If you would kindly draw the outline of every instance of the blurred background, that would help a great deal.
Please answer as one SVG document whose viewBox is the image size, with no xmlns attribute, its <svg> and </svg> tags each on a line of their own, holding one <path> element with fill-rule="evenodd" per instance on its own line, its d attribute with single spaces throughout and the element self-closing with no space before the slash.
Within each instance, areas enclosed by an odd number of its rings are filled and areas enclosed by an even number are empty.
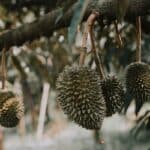
<svg viewBox="0 0 150 150">
<path fill-rule="evenodd" d="M 25 106 L 25 114 L 17 127 L 11 129 L 0 127 L 0 150 L 72 150 L 93 150 L 97 149 L 102 150 L 150 150 L 150 103 L 145 103 L 140 110 L 138 116 L 135 115 L 135 101 L 126 95 L 127 102 L 121 112 L 110 117 L 105 118 L 101 131 L 99 131 L 100 137 L 106 142 L 103 144 L 97 143 L 95 137 L 94 131 L 86 130 L 67 119 L 57 102 L 56 80 L 59 74 L 66 65 L 70 65 L 79 61 L 80 50 L 83 32 L 85 27 L 85 22 L 80 23 L 80 27 L 76 25 L 78 21 L 80 22 L 81 18 L 79 17 L 76 19 L 72 19 L 70 28 L 59 28 L 47 36 L 40 36 L 38 39 L 30 40 L 20 46 L 12 46 L 7 53 L 7 81 L 9 82 L 9 86 L 23 97 Z M 94 30 L 95 34 L 96 47 L 102 57 L 105 71 L 108 74 L 116 74 L 123 84 L 125 84 L 125 67 L 135 60 L 136 40 L 135 24 L 124 20 L 119 26 L 124 46 L 121 49 L 118 45 L 116 38 L 115 25 L 111 23 L 101 26 L 99 22 L 95 24 Z M 33 0 L 18 0 L 14 1 L 6 0 L 0 2 L 0 43 L 1 41 L 1 36 L 7 32 L 20 27 L 24 24 L 34 22 L 49 12 L 51 12 L 55 9 L 59 9 L 64 8 L 62 14 L 66 13 L 65 6 L 69 5 L 68 1 L 64 2 L 60 0 L 60 2 Z M 148 64 L 150 64 L 150 41 L 149 26 L 147 25 L 142 33 L 142 60 Z M 93 68 L 95 67 L 94 60 L 90 53 L 89 53 L 86 58 L 85 64 Z M 68 34 L 69 30 L 74 30 L 78 29 L 76 35 L 73 37 L 69 37 Z M 143 22 L 149 23 L 149 16 L 143 17 Z M 68 38 L 75 38 L 71 46 L 68 43 Z M 88 50 L 90 51 L 91 46 L 89 40 L 87 46 Z M 58 16 L 56 23 L 60 20 L 62 16 Z M 76 12 L 83 10 L 77 7 Z M 73 14 L 78 16 L 78 13 Z"/>
</svg>

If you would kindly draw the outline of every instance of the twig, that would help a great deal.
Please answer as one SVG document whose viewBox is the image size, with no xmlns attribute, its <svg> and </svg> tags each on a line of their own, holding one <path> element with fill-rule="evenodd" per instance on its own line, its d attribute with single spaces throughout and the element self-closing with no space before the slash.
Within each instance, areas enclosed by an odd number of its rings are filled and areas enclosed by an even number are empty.
<svg viewBox="0 0 150 150">
<path fill-rule="evenodd" d="M 5 54 L 6 50 L 5 52 L 5 48 L 3 48 L 2 53 L 1 59 L 0 70 L 0 76 L 2 84 L 2 89 L 5 89 L 5 85 L 6 75 L 6 64 L 5 60 L 6 62 L 5 57 L 6 57 Z"/>
<path fill-rule="evenodd" d="M 137 34 L 137 43 L 136 56 L 136 61 L 141 62 L 141 50 L 142 52 L 141 47 L 141 17 L 140 16 L 136 18 L 136 22 Z"/>
<path fill-rule="evenodd" d="M 97 53 L 94 39 L 93 26 L 96 19 L 99 14 L 97 12 L 93 12 L 95 13 L 92 13 L 89 17 L 87 21 L 88 29 L 90 37 L 92 48 L 92 52 L 93 52 L 96 65 L 100 74 L 101 79 L 104 79 L 105 77 L 103 68 L 102 61 Z"/>
<path fill-rule="evenodd" d="M 87 50 L 86 43 L 87 45 L 88 32 L 87 28 L 86 28 L 83 35 L 82 44 L 80 56 L 79 65 L 81 65 L 81 67 L 84 63 Z"/>
</svg>

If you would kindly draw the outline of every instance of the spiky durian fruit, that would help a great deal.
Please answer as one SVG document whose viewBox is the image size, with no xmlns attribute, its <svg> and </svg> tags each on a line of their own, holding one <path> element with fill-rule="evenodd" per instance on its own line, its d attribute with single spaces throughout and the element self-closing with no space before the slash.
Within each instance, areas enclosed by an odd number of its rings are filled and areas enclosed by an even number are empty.
<svg viewBox="0 0 150 150">
<path fill-rule="evenodd" d="M 0 108 L 0 124 L 5 127 L 15 127 L 19 122 L 24 113 L 24 106 L 22 101 L 18 99 L 16 98 L 18 97 L 10 97 L 12 98 L 8 98 L 3 104 Z"/>
<path fill-rule="evenodd" d="M 124 93 L 123 86 L 119 80 L 118 80 L 116 76 L 108 76 L 108 77 L 101 81 L 102 90 L 104 98 L 106 102 L 106 116 L 111 116 L 116 113 L 121 111 L 122 107 L 124 103 Z"/>
<path fill-rule="evenodd" d="M 8 101 L 6 100 L 15 96 L 15 95 L 12 91 L 2 90 L 0 90 L 0 109 L 3 104 L 4 103 L 6 102 L 4 101 Z"/>
<path fill-rule="evenodd" d="M 133 97 L 138 98 L 139 98 L 143 101 L 147 101 L 150 100 L 150 66 L 148 64 L 140 62 L 138 62 L 130 64 L 127 68 L 126 77 L 126 85 L 127 91 L 131 93 Z"/>
<path fill-rule="evenodd" d="M 149 101 L 150 101 L 150 66 L 148 64 L 141 62 L 134 62 L 136 63 L 132 63 L 127 67 L 126 74 L 126 85 L 127 91 L 134 99 L 135 97 L 136 107 L 135 113 L 137 114 L 142 106 L 144 102 Z"/>
<path fill-rule="evenodd" d="M 104 99 L 101 90 L 100 79 L 96 72 L 87 67 L 81 66 L 83 67 L 77 66 L 73 66 L 69 67 L 65 67 L 64 71 L 59 75 L 56 85 L 59 93 L 58 94 L 58 100 L 65 114 L 67 114 L 70 119 L 74 121 L 74 122 L 87 129 L 100 129 L 104 118 L 105 116 L 106 107 Z"/>
</svg>

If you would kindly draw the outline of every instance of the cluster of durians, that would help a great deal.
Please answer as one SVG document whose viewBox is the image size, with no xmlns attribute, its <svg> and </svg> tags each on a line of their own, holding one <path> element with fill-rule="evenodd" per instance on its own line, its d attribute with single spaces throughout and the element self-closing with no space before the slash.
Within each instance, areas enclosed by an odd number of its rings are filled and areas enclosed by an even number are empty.
<svg viewBox="0 0 150 150">
<path fill-rule="evenodd" d="M 114 76 L 109 76 L 105 79 L 101 80 L 99 75 L 96 71 L 84 66 L 72 66 L 70 67 L 65 67 L 65 68 L 61 74 L 59 75 L 56 86 L 58 90 L 58 100 L 65 114 L 72 120 L 76 123 L 83 127 L 87 129 L 100 129 L 105 116 L 111 116 L 116 113 L 120 111 L 124 103 L 124 90 L 122 85 L 120 81 Z"/>
<path fill-rule="evenodd" d="M 57 98 L 59 103 L 65 114 L 67 114 L 68 118 L 84 128 L 89 129 L 100 129 L 102 125 L 103 121 L 105 117 L 111 116 L 116 113 L 121 111 L 125 102 L 125 95 L 124 88 L 122 84 L 116 76 L 109 76 L 105 79 L 101 79 L 98 73 L 94 70 L 88 67 L 82 66 L 70 66 L 65 67 L 61 74 L 60 72 L 56 85 L 58 92 L 58 96 Z M 150 97 L 150 68 L 148 64 L 142 63 L 132 63 L 127 67 L 126 72 L 126 88 L 129 93 L 135 98 L 139 101 L 148 101 Z"/>
<path fill-rule="evenodd" d="M 14 93 L 14 92 L 6 90 L 1 90 L 0 93 L 0 125 L 3 125 L 1 126 L 9 128 L 17 126 L 24 113 L 24 108 L 23 101 L 15 94 Z"/>
</svg>

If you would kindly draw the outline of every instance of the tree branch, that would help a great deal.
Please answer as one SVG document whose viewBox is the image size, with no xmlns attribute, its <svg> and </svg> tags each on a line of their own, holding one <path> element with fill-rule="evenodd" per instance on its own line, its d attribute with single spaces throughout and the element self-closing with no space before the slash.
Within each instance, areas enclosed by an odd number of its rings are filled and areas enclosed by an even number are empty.
<svg viewBox="0 0 150 150">
<path fill-rule="evenodd" d="M 47 6 L 51 8 L 55 8 L 58 2 L 58 0 L 53 1 L 55 0 L 17 0 L 14 2 L 13 2 L 10 0 L 1 0 L 0 4 L 1 2 L 1 6 L 2 5 L 8 9 L 11 10 L 17 10 L 23 7 L 39 6 Z"/>
<path fill-rule="evenodd" d="M 14 45 L 19 46 L 25 43 L 26 42 L 31 41 L 42 36 L 50 36 L 52 33 L 54 31 L 61 28 L 68 27 L 72 18 L 73 14 L 76 9 L 76 4 L 71 8 L 70 8 L 68 12 L 59 20 L 59 22 L 56 21 L 58 16 L 62 13 L 60 9 L 57 9 L 40 18 L 36 21 L 32 23 L 23 25 L 22 26 L 15 29 L 13 29 L 4 33 L 0 35 L 0 52 L 4 46 L 7 49 Z M 116 15 L 115 7 L 116 8 L 118 7 L 116 6 L 115 5 L 114 0 L 104 0 L 104 2 L 100 3 L 96 3 L 96 1 L 90 3 L 85 14 L 85 20 L 88 16 L 93 10 L 97 10 L 101 15 L 100 19 L 104 19 L 105 18 L 109 20 L 111 20 L 115 19 Z M 141 16 L 150 14 L 150 0 L 130 0 L 130 5 L 127 12 L 125 19 L 127 20 L 135 18 L 135 17 L 140 15 Z"/>
<path fill-rule="evenodd" d="M 23 25 L 22 26 L 15 29 L 13 29 L 7 32 L 0 35 L 0 50 L 4 47 L 7 49 L 14 45 L 19 46 L 23 44 L 25 42 L 31 41 L 42 36 L 50 36 L 50 33 L 51 35 L 53 31 L 58 29 L 61 27 L 65 27 L 69 25 L 71 16 L 68 15 L 73 13 L 68 13 L 66 16 L 61 19 L 60 20 L 56 25 L 56 21 L 58 15 L 59 16 L 61 12 L 59 9 L 56 10 L 42 17 L 38 20 L 32 23 Z"/>
</svg>

